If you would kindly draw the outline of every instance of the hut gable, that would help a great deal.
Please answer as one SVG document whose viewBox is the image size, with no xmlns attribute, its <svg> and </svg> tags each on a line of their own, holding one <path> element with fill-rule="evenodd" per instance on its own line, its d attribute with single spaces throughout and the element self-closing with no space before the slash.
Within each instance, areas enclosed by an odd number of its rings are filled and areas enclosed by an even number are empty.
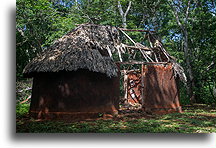
<svg viewBox="0 0 216 148">
<path fill-rule="evenodd" d="M 110 77 L 116 77 L 117 75 L 118 69 L 116 65 L 112 59 L 109 55 L 109 51 L 112 52 L 115 50 L 115 45 L 119 43 L 118 34 L 118 30 L 114 27 L 108 26 L 104 26 L 92 24 L 82 24 L 59 39 L 54 42 L 53 45 L 48 48 L 41 53 L 35 58 L 25 67 L 23 72 L 26 77 L 32 77 L 35 73 L 44 72 L 48 72 L 71 71 L 75 71 L 79 69 L 87 69 L 90 71 L 103 73 Z"/>
</svg>

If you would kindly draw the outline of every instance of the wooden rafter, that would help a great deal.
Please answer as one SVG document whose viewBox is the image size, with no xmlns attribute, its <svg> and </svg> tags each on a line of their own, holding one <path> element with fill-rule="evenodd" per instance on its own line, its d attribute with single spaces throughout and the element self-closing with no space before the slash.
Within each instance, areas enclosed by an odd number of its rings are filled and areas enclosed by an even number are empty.
<svg viewBox="0 0 216 148">
<path fill-rule="evenodd" d="M 154 61 L 142 50 L 141 49 L 141 48 L 144 49 L 146 48 L 144 45 L 137 43 L 128 35 L 122 30 L 120 30 L 135 46 L 141 53 L 146 61 L 149 62 L 149 59 L 152 63 Z M 133 45 L 132 47 L 134 47 Z"/>
<path fill-rule="evenodd" d="M 118 29 L 123 31 L 127 31 L 140 32 L 150 32 L 155 33 L 157 31 L 144 30 L 132 29 L 118 28 Z"/>
<path fill-rule="evenodd" d="M 143 47 L 129 46 L 125 46 L 126 48 L 138 50 L 141 49 L 142 50 L 151 51 L 152 49 L 147 47 Z"/>
<path fill-rule="evenodd" d="M 137 64 L 150 65 L 164 64 L 168 64 L 168 62 L 151 62 L 137 61 L 131 61 L 127 62 L 116 62 L 119 64 Z"/>
</svg>

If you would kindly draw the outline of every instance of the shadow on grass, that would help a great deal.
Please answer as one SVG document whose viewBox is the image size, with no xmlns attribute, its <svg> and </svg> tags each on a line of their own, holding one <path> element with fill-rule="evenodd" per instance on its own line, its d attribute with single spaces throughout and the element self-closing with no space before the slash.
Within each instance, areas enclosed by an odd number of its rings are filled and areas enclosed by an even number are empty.
<svg viewBox="0 0 216 148">
<path fill-rule="evenodd" d="M 32 119 L 28 118 L 26 119 L 22 118 L 17 120 L 16 127 L 17 127 L 16 132 L 21 133 L 211 133 L 216 132 L 215 123 L 216 123 L 215 116 L 215 112 L 208 112 L 194 109 L 194 112 L 189 112 L 185 111 L 183 114 L 177 113 L 169 114 L 160 116 L 156 115 L 151 118 L 147 118 L 143 117 L 138 119 L 126 117 L 121 119 L 105 120 L 100 119 L 98 120 L 73 122 L 51 121 L 39 121 Z"/>
<path fill-rule="evenodd" d="M 194 116 L 198 117 L 197 113 L 187 111 L 182 114 L 171 114 L 160 116 L 148 116 L 148 118 L 141 118 L 137 119 L 128 117 L 117 120 L 107 120 L 87 121 L 73 122 L 69 123 L 57 121 L 39 121 L 29 118 L 27 114 L 22 114 L 21 118 L 17 119 L 16 126 L 16 134 L 13 133 L 11 138 L 15 141 L 24 142 L 29 142 L 31 143 L 36 141 L 45 142 L 83 142 L 83 141 L 91 143 L 92 141 L 105 143 L 103 142 L 130 142 L 128 141 L 139 142 L 164 142 L 164 141 L 177 143 L 182 140 L 184 142 L 190 142 L 199 143 L 208 142 L 211 138 L 211 134 L 190 134 L 195 132 L 198 133 L 196 128 L 197 126 L 188 127 L 189 124 L 194 125 L 190 117 Z M 214 121 L 215 124 L 215 117 L 213 118 L 208 118 L 208 120 L 212 126 Z M 210 114 L 215 116 L 215 111 Z M 205 115 L 198 118 L 204 119 Z M 206 130 L 202 133 L 210 132 Z M 215 126 L 213 129 L 215 133 Z M 188 134 L 181 134 L 183 133 L 190 133 Z M 205 129 L 209 127 L 204 127 Z"/>
</svg>

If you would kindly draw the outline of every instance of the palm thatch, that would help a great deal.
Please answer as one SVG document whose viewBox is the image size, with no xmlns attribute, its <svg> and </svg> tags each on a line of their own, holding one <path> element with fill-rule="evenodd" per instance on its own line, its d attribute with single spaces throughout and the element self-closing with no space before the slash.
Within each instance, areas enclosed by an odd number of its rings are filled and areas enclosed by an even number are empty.
<svg viewBox="0 0 216 148">
<path fill-rule="evenodd" d="M 118 69 L 116 65 L 110 56 L 110 53 L 115 50 L 115 44 L 119 43 L 118 34 L 118 30 L 114 27 L 97 25 L 93 24 L 82 24 L 56 41 L 55 41 L 53 45 L 45 50 L 39 55 L 30 62 L 24 69 L 23 74 L 26 76 L 32 76 L 32 74 L 43 72 L 48 72 L 71 71 L 75 71 L 79 69 L 87 69 L 90 71 L 103 73 L 110 77 L 117 76 Z"/>
</svg>

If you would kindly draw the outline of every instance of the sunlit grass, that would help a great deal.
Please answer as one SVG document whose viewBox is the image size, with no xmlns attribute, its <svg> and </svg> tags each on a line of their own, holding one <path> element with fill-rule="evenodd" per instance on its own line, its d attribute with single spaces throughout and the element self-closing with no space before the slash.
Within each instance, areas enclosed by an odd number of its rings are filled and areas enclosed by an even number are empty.
<svg viewBox="0 0 216 148">
<path fill-rule="evenodd" d="M 216 133 L 216 117 L 215 119 L 216 112 L 209 109 L 191 108 L 190 109 L 186 108 L 183 113 L 176 113 L 164 115 L 154 115 L 150 118 L 143 117 L 139 119 L 128 117 L 124 117 L 120 119 L 111 120 L 113 119 L 105 120 L 101 119 L 93 121 L 68 122 L 58 121 L 39 121 L 28 117 L 28 111 L 29 105 L 19 105 L 17 108 L 17 122 L 16 124 L 17 128 L 17 132 L 34 133 Z"/>
</svg>

